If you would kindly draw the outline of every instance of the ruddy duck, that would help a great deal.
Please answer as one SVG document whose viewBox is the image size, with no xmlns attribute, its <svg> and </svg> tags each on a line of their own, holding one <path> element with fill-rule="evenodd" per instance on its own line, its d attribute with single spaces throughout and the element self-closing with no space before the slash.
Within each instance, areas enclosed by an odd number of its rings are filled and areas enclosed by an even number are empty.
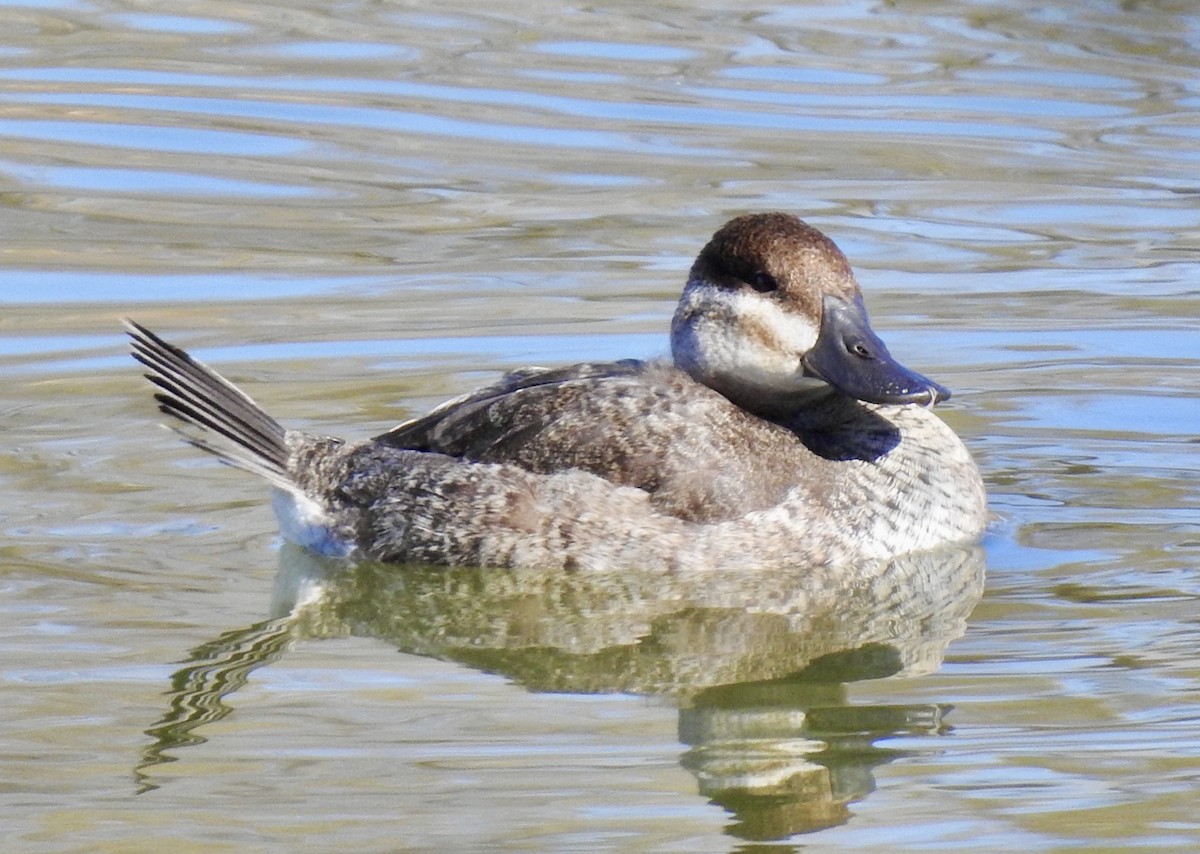
<svg viewBox="0 0 1200 854">
<path fill-rule="evenodd" d="M 671 325 L 672 361 L 625 361 L 520 370 L 374 438 L 355 443 L 285 429 L 231 383 L 144 327 L 127 320 L 135 358 L 149 369 L 161 411 L 191 426 L 187 441 L 269 481 L 284 537 L 322 553 L 392 562 L 575 569 L 739 569 L 868 561 L 978 538 L 986 524 L 986 500 L 980 473 L 960 439 L 929 409 L 950 392 L 895 361 L 869 325 L 861 293 L 846 258 L 828 237 L 790 214 L 768 213 L 737 217 L 715 233 L 692 267 Z"/>
</svg>

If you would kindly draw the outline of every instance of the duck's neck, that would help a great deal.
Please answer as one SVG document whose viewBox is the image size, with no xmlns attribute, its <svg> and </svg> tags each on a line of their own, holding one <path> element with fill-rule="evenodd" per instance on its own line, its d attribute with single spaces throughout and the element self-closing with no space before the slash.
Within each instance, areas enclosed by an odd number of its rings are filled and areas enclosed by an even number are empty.
<svg viewBox="0 0 1200 854">
<path fill-rule="evenodd" d="M 827 412 L 836 399 L 841 398 L 829 385 L 816 380 L 810 385 L 784 392 L 778 390 L 749 387 L 738 381 L 721 382 L 721 377 L 694 378 L 723 395 L 740 408 L 766 419 L 783 423 L 794 423 L 798 420 L 807 422 L 811 419 L 824 420 L 822 413 Z"/>
</svg>

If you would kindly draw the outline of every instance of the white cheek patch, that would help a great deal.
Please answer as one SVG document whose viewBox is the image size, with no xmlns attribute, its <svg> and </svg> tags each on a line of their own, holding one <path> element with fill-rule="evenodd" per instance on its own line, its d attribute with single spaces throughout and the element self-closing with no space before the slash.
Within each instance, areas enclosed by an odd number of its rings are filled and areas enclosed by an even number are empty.
<svg viewBox="0 0 1200 854">
<path fill-rule="evenodd" d="M 802 376 L 800 359 L 816 342 L 819 330 L 808 318 L 788 312 L 772 299 L 748 292 L 727 292 L 714 289 L 703 296 L 710 305 L 720 305 L 721 311 L 705 313 L 695 333 L 699 359 L 712 374 L 733 378 L 749 386 L 781 392 L 794 391 L 811 383 Z"/>
<path fill-rule="evenodd" d="M 747 336 L 760 346 L 759 339 L 776 342 L 772 346 L 774 352 L 797 358 L 810 350 L 816 343 L 819 332 L 819 326 L 806 317 L 786 310 L 776 301 L 763 296 L 746 292 L 734 293 L 730 304 L 735 317 L 739 318 L 745 330 L 763 330 L 759 335 L 752 332 Z"/>
</svg>

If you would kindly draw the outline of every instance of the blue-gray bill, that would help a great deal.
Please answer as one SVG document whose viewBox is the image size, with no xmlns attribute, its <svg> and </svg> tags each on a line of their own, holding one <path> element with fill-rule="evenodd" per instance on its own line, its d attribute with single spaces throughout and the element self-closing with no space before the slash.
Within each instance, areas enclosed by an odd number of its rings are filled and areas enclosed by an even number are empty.
<svg viewBox="0 0 1200 854">
<path fill-rule="evenodd" d="M 827 294 L 823 302 L 823 313 L 820 333 L 814 346 L 802 359 L 807 373 L 824 381 L 843 395 L 869 403 L 880 404 L 919 404 L 930 406 L 950 398 L 951 392 L 946 388 L 897 362 L 871 328 L 861 296 L 851 301 Z"/>
</svg>

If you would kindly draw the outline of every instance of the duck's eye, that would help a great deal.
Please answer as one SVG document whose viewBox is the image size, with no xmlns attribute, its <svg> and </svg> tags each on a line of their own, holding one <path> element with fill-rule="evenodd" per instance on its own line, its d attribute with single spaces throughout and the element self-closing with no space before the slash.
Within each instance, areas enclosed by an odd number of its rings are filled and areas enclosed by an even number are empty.
<svg viewBox="0 0 1200 854">
<path fill-rule="evenodd" d="M 778 290 L 778 284 L 772 275 L 764 271 L 757 271 L 747 278 L 747 282 L 757 291 L 761 293 L 766 293 Z"/>
</svg>

